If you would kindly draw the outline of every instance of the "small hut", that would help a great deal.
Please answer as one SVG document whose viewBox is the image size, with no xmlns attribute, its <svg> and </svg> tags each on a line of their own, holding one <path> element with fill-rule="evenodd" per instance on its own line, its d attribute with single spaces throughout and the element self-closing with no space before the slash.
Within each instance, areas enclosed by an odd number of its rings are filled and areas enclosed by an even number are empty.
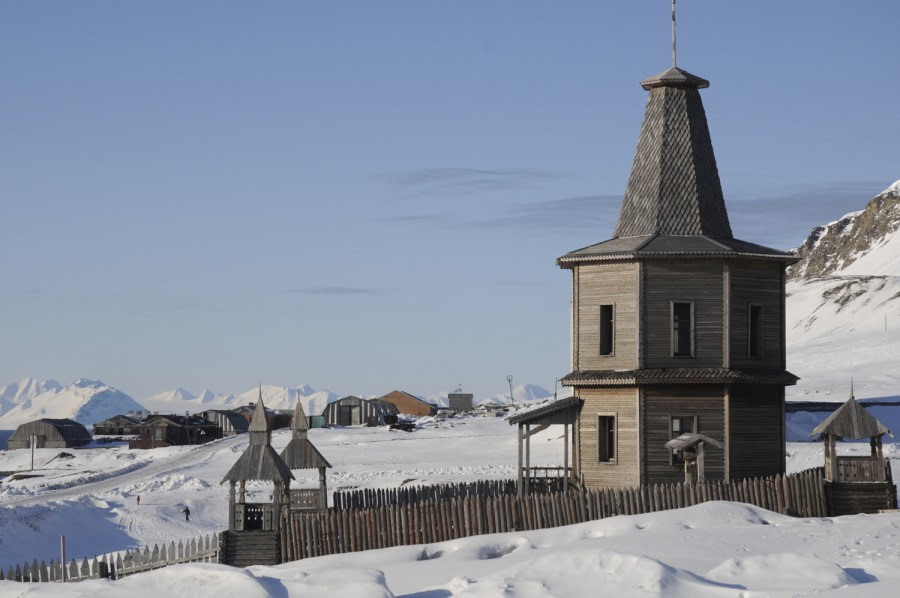
<svg viewBox="0 0 900 598">
<path fill-rule="evenodd" d="M 294 478 L 289 468 L 271 445 L 271 427 L 260 395 L 249 429 L 250 438 L 248 447 L 221 481 L 230 483 L 229 502 L 229 531 L 223 535 L 222 562 L 237 566 L 246 566 L 252 564 L 278 564 L 281 559 L 281 539 L 282 519 L 287 517 L 289 500 L 288 496 L 290 481 Z M 249 503 L 246 499 L 246 481 L 270 481 L 275 485 L 270 502 Z"/>
<path fill-rule="evenodd" d="M 92 440 L 92 436 L 82 424 L 70 419 L 57 419 L 43 418 L 20 425 L 8 440 L 7 445 L 7 450 L 29 448 L 34 441 L 34 448 L 71 448 L 83 446 Z"/>
<path fill-rule="evenodd" d="M 839 515 L 861 513 L 875 513 L 880 510 L 896 508 L 897 491 L 892 479 L 890 460 L 884 458 L 882 451 L 882 440 L 884 433 L 894 437 L 890 430 L 856 402 L 851 392 L 851 398 L 812 431 L 811 436 L 819 437 L 824 441 L 825 471 L 825 494 L 829 515 Z M 836 450 L 837 439 L 866 439 L 870 441 L 870 456 L 838 456 Z"/>
<path fill-rule="evenodd" d="M 685 484 L 701 483 L 705 482 L 705 445 L 709 445 L 719 449 L 724 449 L 723 443 L 701 434 L 693 433 L 685 433 L 669 441 L 665 446 L 668 450 L 678 451 L 684 464 Z"/>
<path fill-rule="evenodd" d="M 319 473 L 319 487 L 315 489 L 290 489 L 290 509 L 299 511 L 318 510 L 327 508 L 327 489 L 325 473 L 325 469 L 331 467 L 330 463 L 325 459 L 308 438 L 308 421 L 300 401 L 298 400 L 294 413 L 291 426 L 292 432 L 292 438 L 280 455 L 285 464 L 292 470 L 317 469 Z"/>
</svg>

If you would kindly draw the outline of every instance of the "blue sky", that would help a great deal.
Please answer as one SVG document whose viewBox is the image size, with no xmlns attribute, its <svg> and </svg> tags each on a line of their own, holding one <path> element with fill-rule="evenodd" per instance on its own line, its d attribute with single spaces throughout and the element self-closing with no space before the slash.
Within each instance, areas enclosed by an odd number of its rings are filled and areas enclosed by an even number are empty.
<svg viewBox="0 0 900 598">
<path fill-rule="evenodd" d="M 5 2 L 0 5 L 0 331 L 0 385 L 28 376 L 69 381 L 80 376 L 99 378 L 139 398 L 177 386 L 233 393 L 263 384 L 324 386 L 341 393 L 382 393 L 398 388 L 425 394 L 462 386 L 480 396 L 504 390 L 505 376 L 550 387 L 569 370 L 569 276 L 553 263 L 563 253 L 610 237 L 628 176 L 646 101 L 638 81 L 670 66 L 670 2 L 387 1 L 381 2 Z M 898 160 L 900 77 L 900 3 L 893 1 L 681 1 L 678 7 L 679 66 L 712 82 L 703 97 L 735 236 L 784 249 L 800 244 L 812 227 L 857 209 L 900 176 Z"/>
</svg>

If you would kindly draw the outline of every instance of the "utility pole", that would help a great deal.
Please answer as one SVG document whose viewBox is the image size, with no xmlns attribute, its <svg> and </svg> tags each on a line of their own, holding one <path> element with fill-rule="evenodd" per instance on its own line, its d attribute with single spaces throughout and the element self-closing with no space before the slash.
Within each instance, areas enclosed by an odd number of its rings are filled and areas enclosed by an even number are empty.
<svg viewBox="0 0 900 598">
<path fill-rule="evenodd" d="M 509 384 L 510 392 L 510 400 L 511 404 L 515 404 L 513 393 L 513 377 L 510 373 L 506 378 Z"/>
</svg>

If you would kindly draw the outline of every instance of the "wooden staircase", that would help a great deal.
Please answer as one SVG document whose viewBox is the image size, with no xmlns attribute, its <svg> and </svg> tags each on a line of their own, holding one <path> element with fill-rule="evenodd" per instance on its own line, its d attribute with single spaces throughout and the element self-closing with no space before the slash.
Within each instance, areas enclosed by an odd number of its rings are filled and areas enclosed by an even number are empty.
<svg viewBox="0 0 900 598">
<path fill-rule="evenodd" d="M 240 532 L 223 532 L 221 539 L 221 549 L 220 554 L 222 563 L 238 567 L 244 567 L 252 565 L 275 565 L 281 563 L 279 536 L 277 531 L 242 531 Z"/>
</svg>

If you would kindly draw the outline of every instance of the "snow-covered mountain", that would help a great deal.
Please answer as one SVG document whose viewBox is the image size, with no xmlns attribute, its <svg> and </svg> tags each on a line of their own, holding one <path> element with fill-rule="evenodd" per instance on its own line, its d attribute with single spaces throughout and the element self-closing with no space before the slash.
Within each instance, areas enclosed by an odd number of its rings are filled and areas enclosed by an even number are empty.
<svg viewBox="0 0 900 598">
<path fill-rule="evenodd" d="M 54 380 L 40 381 L 34 378 L 26 378 L 18 382 L 9 384 L 0 389 L 0 417 L 11 409 L 46 392 L 53 390 L 58 390 L 62 388 L 60 384 Z"/>
<path fill-rule="evenodd" d="M 525 384 L 514 387 L 513 392 L 513 398 L 515 403 L 521 405 L 541 401 L 553 396 L 553 392 L 541 386 L 533 384 Z M 508 392 L 506 393 L 499 393 L 475 402 L 480 405 L 506 405 L 510 404 L 510 397 Z"/>
<path fill-rule="evenodd" d="M 180 413 L 184 411 L 196 412 L 208 409 L 230 409 L 256 402 L 261 392 L 266 407 L 270 409 L 293 409 L 299 399 L 308 415 L 321 413 L 327 404 L 339 398 L 337 394 L 327 390 L 317 391 L 305 383 L 294 388 L 268 385 L 251 389 L 236 395 L 232 394 L 222 395 L 205 389 L 196 396 L 181 387 L 151 396 L 141 400 L 146 409 L 152 411 Z"/>
<path fill-rule="evenodd" d="M 852 213 L 824 226 L 815 228 L 797 252 L 801 260 L 788 270 L 787 327 L 788 369 L 802 378 L 797 387 L 788 387 L 788 399 L 844 401 L 849 395 L 851 376 L 857 398 L 900 396 L 900 180 L 868 202 L 864 210 Z"/>
<path fill-rule="evenodd" d="M 52 381 L 31 385 L 35 391 L 41 388 L 47 388 L 42 392 L 32 395 L 17 403 L 0 416 L 0 429 L 13 429 L 23 423 L 42 418 L 73 419 L 88 426 L 114 415 L 143 408 L 134 399 L 120 390 L 107 386 L 103 382 L 85 379 L 79 379 L 64 388 Z"/>
</svg>

